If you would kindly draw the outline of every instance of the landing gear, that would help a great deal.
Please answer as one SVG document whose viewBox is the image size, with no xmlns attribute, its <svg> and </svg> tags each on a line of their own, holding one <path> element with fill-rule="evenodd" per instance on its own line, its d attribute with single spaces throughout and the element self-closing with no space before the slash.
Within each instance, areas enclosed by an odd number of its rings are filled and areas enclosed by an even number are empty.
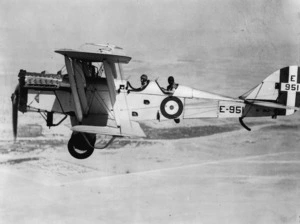
<svg viewBox="0 0 300 224">
<path fill-rule="evenodd" d="M 79 159 L 85 159 L 92 155 L 93 151 L 94 151 L 94 147 L 96 139 L 96 135 L 95 134 L 77 133 L 73 133 L 68 143 L 68 148 L 69 152 L 74 158 Z"/>
</svg>

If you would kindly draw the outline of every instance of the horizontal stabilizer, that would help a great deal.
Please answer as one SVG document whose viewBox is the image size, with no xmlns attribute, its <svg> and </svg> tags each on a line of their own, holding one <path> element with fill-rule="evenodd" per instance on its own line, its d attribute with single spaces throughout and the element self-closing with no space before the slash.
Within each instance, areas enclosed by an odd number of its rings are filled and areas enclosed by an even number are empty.
<svg viewBox="0 0 300 224">
<path fill-rule="evenodd" d="M 246 102 L 254 105 L 267 107 L 281 109 L 286 109 L 299 110 L 300 108 L 297 107 L 287 106 L 280 104 L 272 102 L 258 101 L 246 101 Z"/>
</svg>

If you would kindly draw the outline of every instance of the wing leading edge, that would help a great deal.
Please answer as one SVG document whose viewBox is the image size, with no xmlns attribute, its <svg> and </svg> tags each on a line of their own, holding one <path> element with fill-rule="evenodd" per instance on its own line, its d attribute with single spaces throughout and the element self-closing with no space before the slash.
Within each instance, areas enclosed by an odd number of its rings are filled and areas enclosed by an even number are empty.
<svg viewBox="0 0 300 224">
<path fill-rule="evenodd" d="M 58 49 L 60 50 L 56 50 L 55 52 L 71 58 L 74 59 L 86 61 L 95 62 L 102 62 L 105 60 L 113 62 L 123 63 L 128 64 L 131 59 L 132 58 L 127 56 L 121 55 L 109 54 L 97 52 L 88 52 L 76 50 L 68 49 Z"/>
</svg>

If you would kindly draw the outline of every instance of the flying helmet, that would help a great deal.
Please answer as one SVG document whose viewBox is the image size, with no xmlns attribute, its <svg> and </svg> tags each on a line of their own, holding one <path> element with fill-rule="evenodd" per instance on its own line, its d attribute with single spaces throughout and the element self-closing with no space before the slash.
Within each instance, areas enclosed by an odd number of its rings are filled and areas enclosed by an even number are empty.
<svg viewBox="0 0 300 224">
<path fill-rule="evenodd" d="M 148 78 L 146 74 L 143 74 L 141 77 L 141 82 L 144 82 L 148 80 Z"/>
</svg>

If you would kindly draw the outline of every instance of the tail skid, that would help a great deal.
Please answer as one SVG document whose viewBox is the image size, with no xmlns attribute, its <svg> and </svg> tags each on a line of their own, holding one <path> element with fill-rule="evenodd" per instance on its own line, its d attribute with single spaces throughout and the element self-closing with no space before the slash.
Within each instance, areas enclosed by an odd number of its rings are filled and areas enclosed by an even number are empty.
<svg viewBox="0 0 300 224">
<path fill-rule="evenodd" d="M 251 128 L 250 128 L 245 124 L 243 120 L 244 118 L 245 117 L 240 117 L 239 120 L 240 123 L 246 130 L 251 131 Z"/>
</svg>

